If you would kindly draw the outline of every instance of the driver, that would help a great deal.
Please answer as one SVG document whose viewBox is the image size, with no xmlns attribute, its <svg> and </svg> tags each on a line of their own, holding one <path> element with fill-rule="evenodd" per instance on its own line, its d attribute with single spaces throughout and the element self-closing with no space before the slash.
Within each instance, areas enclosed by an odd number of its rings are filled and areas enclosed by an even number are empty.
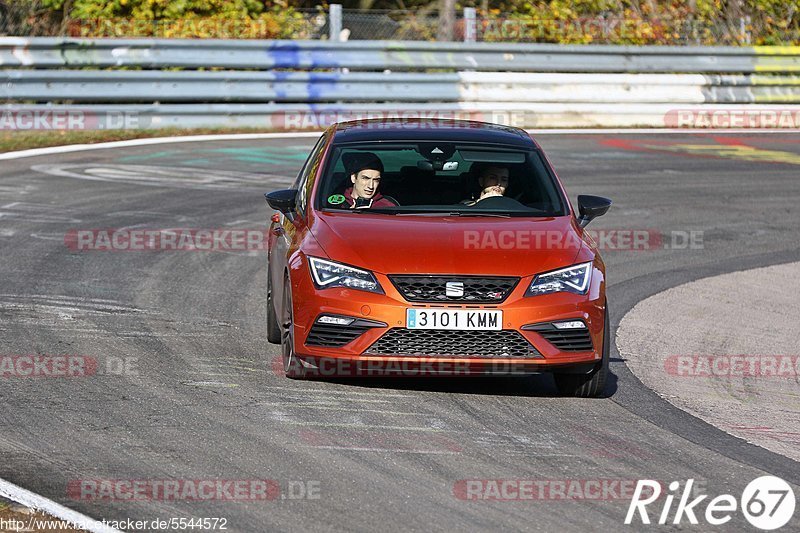
<svg viewBox="0 0 800 533">
<path fill-rule="evenodd" d="M 352 187 L 347 188 L 343 194 L 346 202 L 351 209 L 378 207 L 394 207 L 399 205 L 397 201 L 388 196 L 384 196 L 379 192 L 379 188 L 384 167 L 379 157 L 372 152 L 360 152 L 356 153 L 347 153 L 343 155 L 343 160 L 346 171 L 350 176 Z"/>
<path fill-rule="evenodd" d="M 504 196 L 508 187 L 509 181 L 509 169 L 499 164 L 489 163 L 475 163 L 471 169 L 472 175 L 477 177 L 477 181 L 480 188 L 470 199 L 461 202 L 462 204 L 473 205 L 488 197 Z"/>
</svg>

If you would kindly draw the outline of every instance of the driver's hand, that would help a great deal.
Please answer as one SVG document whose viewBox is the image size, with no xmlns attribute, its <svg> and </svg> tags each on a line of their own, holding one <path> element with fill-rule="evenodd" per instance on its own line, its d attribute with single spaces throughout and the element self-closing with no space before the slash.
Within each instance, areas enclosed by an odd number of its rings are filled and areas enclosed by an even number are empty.
<svg viewBox="0 0 800 533">
<path fill-rule="evenodd" d="M 489 197 L 498 196 L 503 196 L 500 187 L 496 186 L 486 187 L 479 198 L 482 199 Z"/>
</svg>

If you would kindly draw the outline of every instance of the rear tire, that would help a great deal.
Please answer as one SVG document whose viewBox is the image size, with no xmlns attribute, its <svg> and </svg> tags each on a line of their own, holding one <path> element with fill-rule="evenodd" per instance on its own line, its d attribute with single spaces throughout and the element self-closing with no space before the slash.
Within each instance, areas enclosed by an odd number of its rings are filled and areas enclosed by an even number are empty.
<svg viewBox="0 0 800 533">
<path fill-rule="evenodd" d="M 273 292 L 271 278 L 271 270 L 268 266 L 267 295 L 267 341 L 273 344 L 281 344 L 282 339 L 280 327 L 278 323 L 277 316 L 274 305 Z"/>
<path fill-rule="evenodd" d="M 556 386 L 561 395 L 586 398 L 592 398 L 601 397 L 604 392 L 609 370 L 610 344 L 609 312 L 607 302 L 606 301 L 605 312 L 602 356 L 601 360 L 597 365 L 593 371 L 588 374 L 564 374 L 554 373 L 553 375 Z"/>
<path fill-rule="evenodd" d="M 282 325 L 283 327 L 281 334 L 281 348 L 285 376 L 292 379 L 304 379 L 306 376 L 306 370 L 302 363 L 296 356 L 294 349 L 294 330 L 293 313 L 290 278 L 287 274 L 284 279 Z"/>
</svg>

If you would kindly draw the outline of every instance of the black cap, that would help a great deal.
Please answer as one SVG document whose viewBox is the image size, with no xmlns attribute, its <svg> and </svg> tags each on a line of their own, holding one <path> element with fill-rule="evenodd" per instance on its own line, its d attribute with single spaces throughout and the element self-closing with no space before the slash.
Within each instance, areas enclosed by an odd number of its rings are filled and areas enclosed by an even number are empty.
<svg viewBox="0 0 800 533">
<path fill-rule="evenodd" d="M 349 152 L 351 153 L 346 153 L 342 156 L 345 169 L 348 175 L 356 174 L 362 170 L 368 169 L 373 170 L 377 170 L 383 174 L 384 169 L 383 165 L 379 157 L 373 153 L 369 152 Z"/>
</svg>

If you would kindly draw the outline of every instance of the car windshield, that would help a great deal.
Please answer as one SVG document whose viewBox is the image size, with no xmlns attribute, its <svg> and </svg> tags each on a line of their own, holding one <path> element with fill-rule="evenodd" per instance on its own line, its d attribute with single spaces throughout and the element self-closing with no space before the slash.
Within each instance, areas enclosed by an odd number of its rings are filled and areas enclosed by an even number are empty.
<svg viewBox="0 0 800 533">
<path fill-rule="evenodd" d="M 418 215 L 448 213 L 457 216 L 509 216 L 552 217 L 566 214 L 564 200 L 539 151 L 498 145 L 437 141 L 413 143 L 334 144 L 316 198 L 316 205 L 319 209 L 380 213 L 388 215 Z"/>
</svg>

